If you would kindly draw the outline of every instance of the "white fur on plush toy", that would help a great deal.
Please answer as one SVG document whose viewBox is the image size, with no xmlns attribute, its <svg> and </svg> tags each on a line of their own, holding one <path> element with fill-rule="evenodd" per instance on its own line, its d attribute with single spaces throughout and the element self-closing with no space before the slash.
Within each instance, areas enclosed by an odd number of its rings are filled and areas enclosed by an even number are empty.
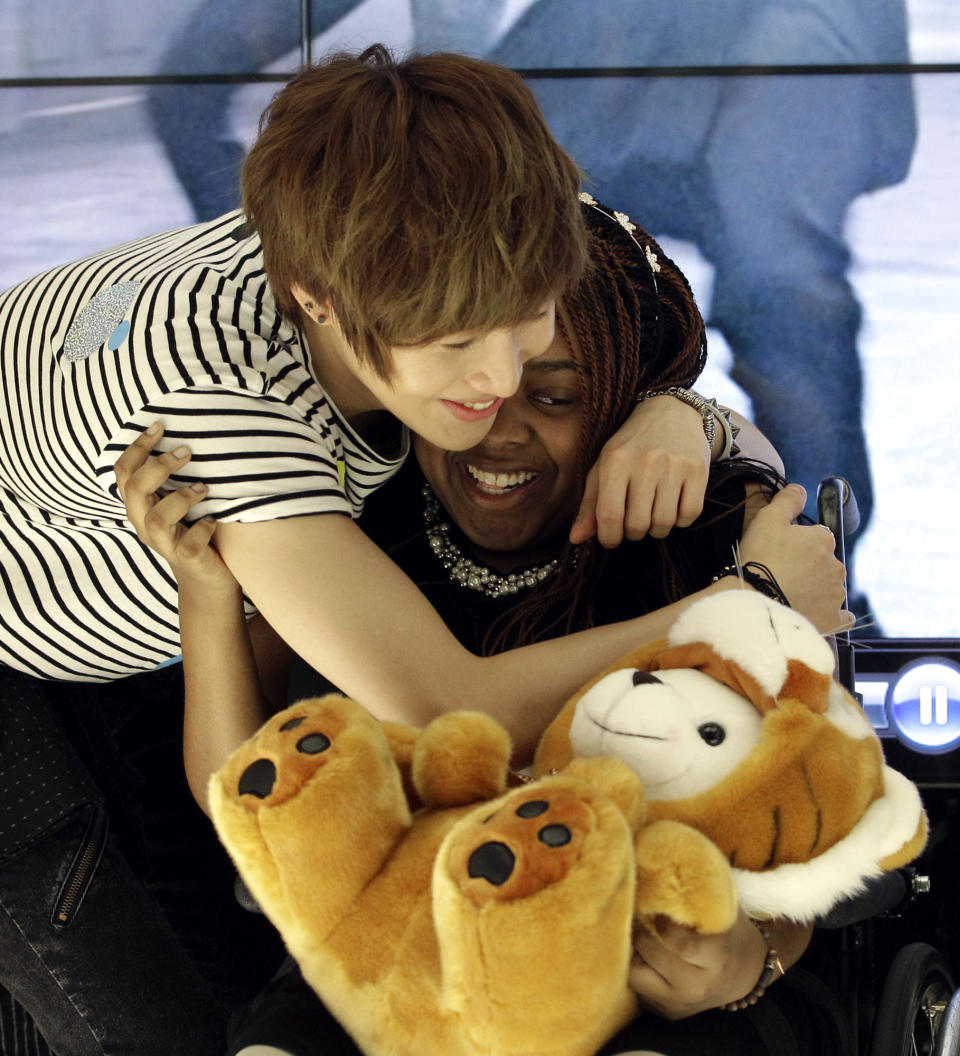
<svg viewBox="0 0 960 1056">
<path fill-rule="evenodd" d="M 838 684 L 825 682 L 833 668 L 833 652 L 806 618 L 755 593 L 721 594 L 691 607 L 675 624 L 667 640 L 670 647 L 695 645 L 715 654 L 707 666 L 735 672 L 736 685 L 752 687 L 753 701 L 712 675 L 689 667 L 658 669 L 652 672 L 626 668 L 609 674 L 580 697 L 570 728 L 571 745 L 576 756 L 615 756 L 627 762 L 642 779 L 649 802 L 684 800 L 738 779 L 738 771 L 769 732 L 767 716 L 776 712 L 776 702 L 789 679 L 802 670 L 815 695 L 823 688 L 822 698 L 812 707 L 840 738 L 855 741 L 875 740 L 875 734 L 863 711 Z M 805 861 L 782 863 L 766 870 L 733 868 L 741 904 L 751 914 L 808 920 L 826 912 L 839 901 L 861 891 L 865 880 L 883 872 L 882 861 L 913 840 L 924 815 L 916 786 L 888 767 L 882 766 L 882 792 L 847 835 Z"/>
</svg>

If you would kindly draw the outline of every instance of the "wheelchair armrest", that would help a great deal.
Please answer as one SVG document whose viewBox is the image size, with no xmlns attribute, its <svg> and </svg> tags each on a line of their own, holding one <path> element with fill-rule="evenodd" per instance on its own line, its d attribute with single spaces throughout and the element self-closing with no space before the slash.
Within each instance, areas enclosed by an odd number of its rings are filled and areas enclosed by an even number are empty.
<svg viewBox="0 0 960 1056">
<path fill-rule="evenodd" d="M 885 873 L 868 881 L 863 892 L 839 903 L 829 913 L 817 919 L 817 927 L 824 929 L 837 929 L 880 915 L 897 916 L 913 899 L 917 890 L 914 884 L 915 870 L 908 867 Z"/>
</svg>

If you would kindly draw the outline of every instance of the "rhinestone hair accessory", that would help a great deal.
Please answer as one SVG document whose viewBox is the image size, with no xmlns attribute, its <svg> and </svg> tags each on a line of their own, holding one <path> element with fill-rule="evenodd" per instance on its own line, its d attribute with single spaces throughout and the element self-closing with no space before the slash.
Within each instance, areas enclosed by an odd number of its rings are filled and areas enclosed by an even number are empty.
<svg viewBox="0 0 960 1056">
<path fill-rule="evenodd" d="M 600 205 L 594 197 L 587 192 L 581 191 L 578 195 L 580 202 L 593 208 L 598 212 L 619 224 L 628 234 L 639 250 L 641 250 L 649 266 L 654 292 L 658 294 L 657 275 L 661 269 L 656 253 L 649 244 L 641 245 L 636 236 L 637 225 L 632 222 L 627 214 L 619 211 L 610 212 Z"/>
</svg>

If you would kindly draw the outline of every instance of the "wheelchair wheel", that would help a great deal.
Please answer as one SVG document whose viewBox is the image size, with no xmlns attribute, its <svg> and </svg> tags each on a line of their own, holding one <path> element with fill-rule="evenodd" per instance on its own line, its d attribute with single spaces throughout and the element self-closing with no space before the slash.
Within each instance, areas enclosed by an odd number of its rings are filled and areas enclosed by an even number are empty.
<svg viewBox="0 0 960 1056">
<path fill-rule="evenodd" d="M 937 1056 L 942 1050 L 937 1047 L 937 1038 L 943 1015 L 954 989 L 951 973 L 946 961 L 936 949 L 924 943 L 915 943 L 903 947 L 895 956 L 883 987 L 873 1026 L 870 1056 Z"/>
<path fill-rule="evenodd" d="M 941 1021 L 937 1037 L 937 1041 L 933 1056 L 957 1056 L 960 1052 L 960 990 L 954 992 Z"/>
</svg>

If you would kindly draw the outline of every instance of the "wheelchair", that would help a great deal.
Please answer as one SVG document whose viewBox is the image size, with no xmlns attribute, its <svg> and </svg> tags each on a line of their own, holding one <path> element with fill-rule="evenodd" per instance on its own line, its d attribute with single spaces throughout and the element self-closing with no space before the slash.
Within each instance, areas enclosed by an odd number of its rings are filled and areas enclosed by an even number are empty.
<svg viewBox="0 0 960 1056">
<path fill-rule="evenodd" d="M 958 1056 L 960 1052 L 960 996 L 952 962 L 960 952 L 960 913 L 951 894 L 960 887 L 960 856 L 954 851 L 960 838 L 960 762 L 955 751 L 939 754 L 906 738 L 892 739 L 883 714 L 871 715 L 871 706 L 883 707 L 875 692 L 864 706 L 881 735 L 888 761 L 918 784 L 928 813 L 931 834 L 927 849 L 915 865 L 880 877 L 864 894 L 843 904 L 819 922 L 817 940 L 826 952 L 821 954 L 821 975 L 834 986 L 851 1024 L 857 1056 Z M 876 669 L 885 655 L 910 667 L 910 643 L 892 647 L 882 639 L 852 639 L 848 631 L 836 635 L 839 680 L 864 703 L 860 687 L 875 690 L 870 672 L 861 683 L 856 674 L 859 665 Z M 834 533 L 836 557 L 845 560 L 845 535 L 857 528 L 858 514 L 851 488 L 841 477 L 824 478 L 818 492 L 818 517 Z M 960 661 L 960 641 L 937 643 L 913 643 L 917 651 L 950 652 Z M 945 721 L 949 701 L 941 701 Z"/>
</svg>

